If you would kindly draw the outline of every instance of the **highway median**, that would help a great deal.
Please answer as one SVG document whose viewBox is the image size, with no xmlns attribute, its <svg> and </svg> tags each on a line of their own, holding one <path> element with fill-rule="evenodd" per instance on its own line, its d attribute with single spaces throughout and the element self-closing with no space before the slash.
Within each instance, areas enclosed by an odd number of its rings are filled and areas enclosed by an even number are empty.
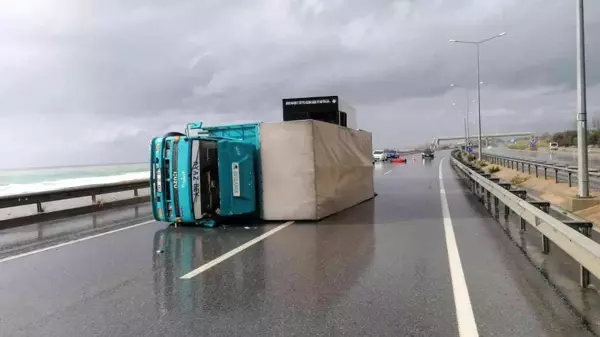
<svg viewBox="0 0 600 337">
<path fill-rule="evenodd" d="M 543 174 L 540 166 L 536 168 L 534 164 L 529 165 L 523 162 L 519 164 L 513 163 L 503 165 L 494 163 L 487 155 L 488 160 L 482 160 L 488 168 L 487 171 L 495 177 L 505 181 L 511 182 L 515 186 L 527 190 L 528 194 L 547 201 L 564 209 L 593 223 L 596 230 L 600 231 L 600 205 L 592 203 L 579 207 L 573 208 L 573 200 L 577 198 L 578 191 L 576 183 L 575 173 L 564 175 L 559 171 L 552 170 L 547 168 Z M 600 192 L 591 192 L 592 200 L 600 197 Z M 494 173 L 490 171 L 489 167 L 495 167 Z"/>
</svg>

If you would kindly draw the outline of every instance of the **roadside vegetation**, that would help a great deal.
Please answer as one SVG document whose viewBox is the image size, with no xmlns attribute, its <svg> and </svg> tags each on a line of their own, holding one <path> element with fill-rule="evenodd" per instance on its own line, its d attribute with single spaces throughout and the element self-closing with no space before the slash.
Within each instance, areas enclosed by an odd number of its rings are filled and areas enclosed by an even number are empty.
<svg viewBox="0 0 600 337">
<path fill-rule="evenodd" d="M 477 159 L 473 161 L 473 164 L 477 166 L 478 167 L 482 168 L 488 166 L 488 163 L 486 161 Z"/>
<path fill-rule="evenodd" d="M 495 173 L 499 172 L 502 169 L 498 166 L 496 165 L 492 165 L 487 168 L 488 173 L 492 174 Z"/>
<path fill-rule="evenodd" d="M 552 137 L 552 141 L 558 143 L 559 147 L 560 146 L 566 147 L 577 146 L 577 130 L 569 130 L 563 132 L 555 133 Z M 596 147 L 600 147 L 600 130 L 588 130 L 588 145 L 594 146 Z"/>
<path fill-rule="evenodd" d="M 539 137 L 535 148 L 530 148 L 530 141 L 525 139 L 518 140 L 512 144 L 507 144 L 507 148 L 518 150 L 537 150 L 537 148 L 547 148 L 551 142 L 555 142 L 561 147 L 572 147 L 577 146 L 577 130 L 567 130 L 552 134 L 546 133 Z M 596 126 L 593 127 L 593 129 L 588 131 L 588 145 L 594 147 L 600 147 L 600 121 L 598 121 Z"/>
<path fill-rule="evenodd" d="M 511 179 L 511 184 L 515 186 L 520 186 L 526 181 L 530 178 L 529 176 L 517 175 Z"/>
</svg>

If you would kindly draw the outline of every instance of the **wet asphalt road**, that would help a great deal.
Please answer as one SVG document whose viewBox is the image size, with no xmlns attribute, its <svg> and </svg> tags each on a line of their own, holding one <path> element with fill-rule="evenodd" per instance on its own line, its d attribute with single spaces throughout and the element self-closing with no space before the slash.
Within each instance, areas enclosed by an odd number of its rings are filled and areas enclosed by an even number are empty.
<svg viewBox="0 0 600 337">
<path fill-rule="evenodd" d="M 442 153 L 432 162 L 410 162 L 406 165 L 378 164 L 375 170 L 377 198 L 317 223 L 295 223 L 189 280 L 179 279 L 182 275 L 272 229 L 278 225 L 229 227 L 216 229 L 190 228 L 168 228 L 165 224 L 153 222 L 133 228 L 0 263 L 0 336 L 407 336 L 459 336 L 442 216 L 438 167 Z M 479 336 L 585 336 L 589 334 L 555 291 L 454 176 L 446 158 L 443 163 L 444 182 L 451 216 Z M 12 255 L 20 252 L 13 244 Z"/>
</svg>

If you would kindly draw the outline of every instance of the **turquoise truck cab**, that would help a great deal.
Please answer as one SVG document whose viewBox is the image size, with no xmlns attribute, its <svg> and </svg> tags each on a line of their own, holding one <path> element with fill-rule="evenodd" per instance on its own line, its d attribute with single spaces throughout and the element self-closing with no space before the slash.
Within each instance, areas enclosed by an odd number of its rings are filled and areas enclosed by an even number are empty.
<svg viewBox="0 0 600 337">
<path fill-rule="evenodd" d="M 151 140 L 151 176 L 150 180 L 151 200 L 154 220 L 177 223 L 199 224 L 213 226 L 219 217 L 260 216 L 260 123 L 239 124 L 235 125 L 203 127 L 202 122 L 188 124 L 185 134 L 171 132 L 162 137 L 157 137 Z M 198 133 L 194 135 L 189 134 L 193 131 Z"/>
</svg>

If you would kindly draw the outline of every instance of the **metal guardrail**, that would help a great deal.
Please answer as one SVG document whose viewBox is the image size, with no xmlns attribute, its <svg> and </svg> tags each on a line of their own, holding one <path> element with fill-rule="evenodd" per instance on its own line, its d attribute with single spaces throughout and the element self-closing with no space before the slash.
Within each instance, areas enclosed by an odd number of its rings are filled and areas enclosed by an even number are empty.
<svg viewBox="0 0 600 337">
<path fill-rule="evenodd" d="M 535 171 L 536 177 L 539 177 L 540 170 L 543 170 L 544 179 L 548 180 L 548 171 L 554 173 L 555 182 L 559 184 L 560 180 L 559 175 L 563 176 L 570 187 L 577 183 L 576 179 L 578 170 L 576 166 L 571 166 L 564 164 L 554 163 L 543 161 L 539 161 L 489 154 L 483 153 L 482 159 L 494 164 L 517 170 L 521 169 L 521 172 L 525 173 L 525 168 L 527 165 L 527 173 L 531 175 L 532 167 Z M 595 184 L 600 184 L 600 174 L 597 170 L 589 169 L 590 183 L 593 178 Z"/>
<path fill-rule="evenodd" d="M 139 196 L 139 190 L 149 188 L 149 179 L 99 185 L 81 186 L 57 190 L 6 196 L 0 196 L 0 209 L 31 205 L 37 205 L 37 212 L 34 214 L 0 220 L 0 229 L 24 225 L 29 224 L 35 221 L 44 221 L 53 220 L 65 217 L 73 216 L 111 208 L 145 202 L 149 201 L 149 196 Z M 91 202 L 89 205 L 79 206 L 58 210 L 48 212 L 44 210 L 43 204 L 45 203 L 69 199 L 81 198 L 83 197 L 91 197 Z M 96 197 L 106 194 L 120 192 L 133 191 L 133 195 L 129 198 L 106 202 L 98 202 Z"/>
<path fill-rule="evenodd" d="M 462 161 L 459 150 L 452 153 L 451 162 L 457 171 L 467 182 L 472 191 L 493 215 L 498 220 L 500 212 L 500 201 L 505 206 L 504 215 L 507 219 L 511 211 L 519 216 L 521 221 L 521 230 L 526 230 L 527 223 L 536 228 L 542 235 L 542 252 L 546 254 L 550 253 L 550 241 L 560 248 L 580 265 L 580 287 L 586 287 L 590 285 L 590 272 L 597 277 L 600 277 L 600 245 L 591 239 L 592 222 L 586 221 L 580 221 L 573 219 L 562 221 L 550 215 L 551 204 L 547 201 L 527 201 L 527 191 L 520 189 L 513 189 L 510 183 L 501 183 L 498 178 L 494 178 L 468 163 Z"/>
</svg>

